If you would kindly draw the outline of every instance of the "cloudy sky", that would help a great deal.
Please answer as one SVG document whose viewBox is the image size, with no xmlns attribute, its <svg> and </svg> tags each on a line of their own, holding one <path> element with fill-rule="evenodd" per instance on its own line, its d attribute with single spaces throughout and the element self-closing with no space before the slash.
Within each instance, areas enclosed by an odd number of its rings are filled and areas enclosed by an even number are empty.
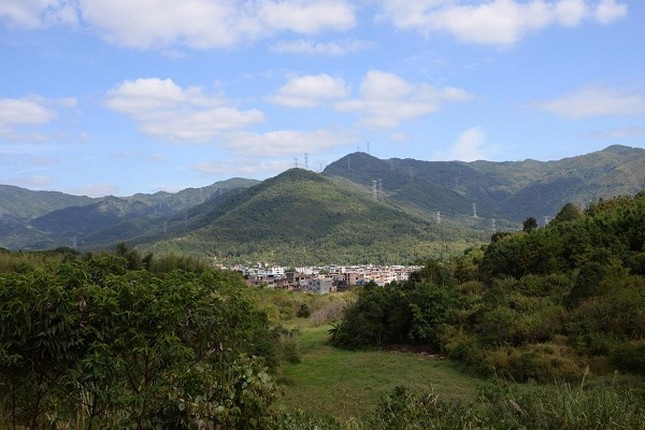
<svg viewBox="0 0 645 430">
<path fill-rule="evenodd" d="M 616 143 L 645 148 L 645 3 L 641 0 L 0 0 L 0 183 L 95 196 L 120 195 L 197 187 L 235 176 L 263 179 L 297 165 L 317 171 L 344 155 L 359 150 L 383 158 L 397 157 L 425 160 L 548 160 L 588 153 Z"/>
</svg>

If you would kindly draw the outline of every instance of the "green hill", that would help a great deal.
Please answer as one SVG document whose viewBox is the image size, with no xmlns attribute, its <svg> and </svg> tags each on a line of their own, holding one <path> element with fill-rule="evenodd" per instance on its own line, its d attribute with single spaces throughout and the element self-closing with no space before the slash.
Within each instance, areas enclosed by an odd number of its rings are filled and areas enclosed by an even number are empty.
<svg viewBox="0 0 645 430">
<path fill-rule="evenodd" d="M 432 219 L 421 217 L 392 202 L 374 199 L 371 190 L 346 181 L 332 179 L 301 169 L 292 169 L 229 198 L 205 203 L 191 210 L 184 220 L 175 219 L 171 228 L 176 237 L 155 243 L 158 237 L 150 236 L 145 239 L 156 252 L 175 251 L 207 254 L 222 260 L 257 261 L 272 261 L 288 265 L 323 263 L 399 263 L 461 249 L 470 244 L 479 243 L 486 235 L 447 224 L 438 224 Z"/>
<path fill-rule="evenodd" d="M 183 214 L 191 208 L 205 201 L 220 198 L 228 193 L 257 184 L 261 181 L 239 178 L 234 178 L 199 188 L 189 188 L 176 193 L 160 192 L 153 194 L 138 194 L 128 197 L 116 197 L 110 196 L 94 199 L 55 192 L 32 191 L 16 187 L 0 186 L 0 195 L 7 198 L 0 200 L 0 246 L 21 249 L 50 249 L 62 246 L 76 246 L 82 249 L 98 249 L 115 244 L 120 241 L 126 241 L 165 224 L 168 219 L 178 214 Z"/>
</svg>

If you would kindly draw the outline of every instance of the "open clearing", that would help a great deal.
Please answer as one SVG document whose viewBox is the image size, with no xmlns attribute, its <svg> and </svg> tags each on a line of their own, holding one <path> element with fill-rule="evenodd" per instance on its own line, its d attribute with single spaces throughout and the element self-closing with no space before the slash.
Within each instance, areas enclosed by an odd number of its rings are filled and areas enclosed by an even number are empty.
<svg viewBox="0 0 645 430">
<path fill-rule="evenodd" d="M 348 351 L 335 348 L 327 344 L 329 325 L 318 327 L 305 327 L 301 329 L 301 347 L 303 353 L 301 363 L 288 365 L 281 369 L 278 379 L 285 389 L 285 394 L 281 401 L 286 407 L 345 418 L 361 416 L 374 409 L 382 395 L 390 392 L 396 386 L 407 386 L 417 390 L 432 391 L 444 400 L 465 401 L 474 400 L 477 394 L 477 386 L 486 382 L 460 372 L 453 363 L 447 360 L 438 359 L 422 354 L 382 351 Z"/>
</svg>

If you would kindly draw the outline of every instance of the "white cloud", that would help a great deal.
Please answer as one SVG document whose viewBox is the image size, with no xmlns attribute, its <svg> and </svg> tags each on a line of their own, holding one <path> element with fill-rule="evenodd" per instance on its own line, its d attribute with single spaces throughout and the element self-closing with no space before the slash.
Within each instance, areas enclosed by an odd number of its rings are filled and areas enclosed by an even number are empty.
<svg viewBox="0 0 645 430">
<path fill-rule="evenodd" d="M 54 24 L 62 24 L 75 26 L 78 22 L 77 9 L 75 3 L 67 0 L 9 0 L 0 2 L 0 20 L 4 18 L 8 22 L 11 27 L 15 27 L 31 29 L 39 29 Z"/>
<path fill-rule="evenodd" d="M 287 54 L 314 55 L 341 56 L 373 48 L 374 44 L 368 42 L 359 40 L 347 40 L 331 42 L 314 42 L 302 39 L 297 41 L 287 42 L 279 42 L 272 45 L 270 49 L 275 52 Z"/>
<path fill-rule="evenodd" d="M 597 7 L 595 12 L 595 16 L 596 20 L 602 24 L 608 24 L 620 19 L 624 18 L 627 14 L 627 5 L 618 3 L 614 0 L 602 0 Z"/>
<path fill-rule="evenodd" d="M 487 137 L 484 131 L 479 128 L 475 127 L 466 130 L 460 134 L 456 142 L 446 151 L 437 152 L 435 159 L 449 161 L 455 160 L 466 161 L 466 162 L 485 159 L 486 157 L 484 153 L 483 148 L 487 141 Z"/>
<path fill-rule="evenodd" d="M 58 105 L 66 108 L 75 99 L 47 100 L 38 96 L 31 96 L 24 98 L 16 99 L 0 98 L 0 137 L 13 141 L 30 141 L 34 142 L 47 140 L 47 136 L 41 133 L 25 133 L 21 130 L 26 127 L 33 127 L 43 125 L 49 123 L 57 117 L 57 112 L 49 108 L 50 105 Z"/>
<path fill-rule="evenodd" d="M 231 152 L 245 156 L 274 156 L 311 153 L 335 147 L 353 144 L 357 141 L 356 137 L 348 133 L 325 130 L 310 131 L 290 131 L 274 131 L 261 134 L 248 132 L 241 132 L 231 133 L 224 137 L 222 143 Z"/>
<path fill-rule="evenodd" d="M 12 99 L 0 98 L 0 128 L 11 128 L 15 126 L 29 124 L 44 124 L 55 118 L 56 113 L 44 106 L 44 99 L 37 97 L 32 98 Z"/>
<path fill-rule="evenodd" d="M 575 119 L 608 116 L 636 116 L 645 115 L 645 94 L 640 94 L 613 89 L 600 87 L 590 87 L 563 96 L 554 100 L 536 103 L 531 106 L 566 118 Z"/>
<path fill-rule="evenodd" d="M 301 34 L 315 34 L 325 31 L 343 31 L 355 26 L 354 10 L 347 0 L 260 0 L 252 1 L 235 0 L 223 1 L 201 0 L 182 1 L 170 0 L 149 0 L 133 2 L 129 0 L 80 0 L 83 18 L 111 42 L 123 46 L 141 48 L 156 48 L 180 45 L 201 49 L 232 46 L 243 41 L 265 38 L 283 30 Z"/>
<path fill-rule="evenodd" d="M 381 0 L 382 12 L 377 18 L 382 21 L 388 21 L 400 29 L 414 30 L 426 36 L 433 32 L 445 32 L 464 42 L 477 44 L 497 46 L 512 46 L 528 34 L 555 25 L 574 27 L 587 18 L 594 19 L 604 25 L 626 16 L 626 6 L 613 0 L 602 0 L 595 9 L 584 0 L 533 0 L 526 2 L 511 0 L 472 1 L 465 4 L 457 0 L 424 0 L 418 1 L 396 0 Z"/>
<path fill-rule="evenodd" d="M 390 22 L 398 29 L 414 30 L 426 36 L 433 32 L 445 32 L 465 42 L 497 46 L 511 46 L 528 34 L 555 25 L 575 27 L 584 19 L 591 19 L 603 24 L 608 24 L 627 16 L 627 5 L 617 0 L 461 0 L 375 0 L 368 2 L 353 0 L 192 0 L 188 1 L 162 0 L 7 0 L 0 2 L 0 20 L 6 21 L 10 27 L 37 29 L 56 24 L 75 26 L 80 22 L 110 42 L 122 46 L 145 49 L 161 49 L 182 46 L 199 49 L 230 47 L 242 42 L 259 40 L 283 32 L 305 35 L 320 34 L 327 31 L 344 32 L 357 26 L 356 10 L 374 1 L 382 6 L 376 20 Z M 340 55 L 364 48 L 358 43 L 315 43 L 301 41 L 275 45 L 273 49 L 279 52 L 312 53 Z"/>
<path fill-rule="evenodd" d="M 142 133 L 167 139 L 172 141 L 201 142 L 207 141 L 220 132 L 238 129 L 263 120 L 263 114 L 256 109 L 241 111 L 236 108 L 224 105 L 225 101 L 222 97 L 205 95 L 199 87 L 181 88 L 169 79 L 144 78 L 133 81 L 126 81 L 108 93 L 107 107 L 126 114 L 137 122 Z"/>
<path fill-rule="evenodd" d="M 324 101 L 329 100 L 340 99 L 347 96 L 349 91 L 346 82 L 341 78 L 335 78 L 325 74 L 311 75 L 290 78 L 287 83 L 280 88 L 274 96 L 270 97 L 271 102 L 284 106 L 295 108 L 310 108 L 315 107 Z"/>
<path fill-rule="evenodd" d="M 345 31 L 355 26 L 354 8 L 346 0 L 283 0 L 279 1 L 263 0 L 258 3 L 258 19 L 265 24 L 266 28 L 273 30 L 287 30 L 302 34 L 315 34 L 325 30 Z"/>
<path fill-rule="evenodd" d="M 192 0 L 188 1 L 164 0 L 7 0 L 0 2 L 0 20 L 5 20 L 10 27 L 33 29 L 43 28 L 54 24 L 77 25 L 80 21 L 110 42 L 122 46 L 145 49 L 154 48 L 167 48 L 179 45 L 200 49 L 228 47 L 244 41 L 251 41 L 268 37 L 280 32 L 290 32 L 309 35 L 318 34 L 324 31 L 345 31 L 356 26 L 355 9 L 350 0 Z"/>
<path fill-rule="evenodd" d="M 370 71 L 362 81 L 360 91 L 361 98 L 342 101 L 337 104 L 337 110 L 351 112 L 358 112 L 361 117 L 361 122 L 367 127 L 386 128 L 398 126 L 403 121 L 423 116 L 438 111 L 443 104 L 468 100 L 472 97 L 464 90 L 450 87 L 437 88 L 426 84 L 418 84 L 410 83 L 397 75 L 380 71 Z"/>
</svg>

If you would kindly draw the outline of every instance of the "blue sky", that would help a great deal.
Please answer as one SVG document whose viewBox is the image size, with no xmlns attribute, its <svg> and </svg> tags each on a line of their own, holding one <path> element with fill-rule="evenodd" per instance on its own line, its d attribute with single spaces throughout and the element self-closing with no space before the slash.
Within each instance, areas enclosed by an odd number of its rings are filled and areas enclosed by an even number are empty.
<svg viewBox="0 0 645 430">
<path fill-rule="evenodd" d="M 381 158 L 413 158 L 423 160 L 553 160 L 595 151 L 614 144 L 645 148 L 645 2 L 633 0 L 0 0 L 0 183 L 93 196 L 120 195 L 198 187 L 235 176 L 264 179 L 296 165 L 316 170 L 358 149 Z"/>
</svg>

